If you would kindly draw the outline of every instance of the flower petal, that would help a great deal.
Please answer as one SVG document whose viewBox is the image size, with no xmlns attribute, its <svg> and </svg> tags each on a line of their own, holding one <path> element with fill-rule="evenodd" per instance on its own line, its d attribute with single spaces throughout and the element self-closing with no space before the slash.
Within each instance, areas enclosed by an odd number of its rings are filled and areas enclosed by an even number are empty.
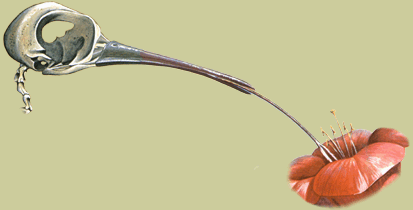
<svg viewBox="0 0 413 210">
<path fill-rule="evenodd" d="M 312 204 L 316 204 L 319 201 L 320 197 L 320 196 L 313 192 L 313 181 L 314 177 L 311 177 L 306 179 L 300 180 L 290 180 L 290 184 L 293 191 L 294 191 L 306 201 Z"/>
<path fill-rule="evenodd" d="M 386 187 L 388 185 L 398 178 L 401 172 L 401 162 L 398 164 L 386 173 L 386 175 L 379 179 L 372 187 L 373 188 L 378 182 L 382 183 L 379 185 L 382 185 L 382 188 Z M 369 189 L 370 191 L 370 188 Z"/>
<path fill-rule="evenodd" d="M 398 177 L 401 171 L 401 163 L 399 163 L 390 170 L 370 187 L 364 192 L 360 194 L 346 196 L 330 197 L 328 198 L 338 206 L 345 206 L 368 197 L 379 191 L 392 182 Z"/>
<path fill-rule="evenodd" d="M 357 154 L 354 157 L 340 160 L 327 164 L 316 176 L 314 180 L 314 189 L 315 193 L 321 196 L 339 196 L 359 194 L 365 191 L 379 179 L 388 171 L 393 168 L 396 164 L 400 163 L 404 156 L 404 147 L 392 143 L 380 142 L 378 143 L 372 144 L 363 149 Z"/>
<path fill-rule="evenodd" d="M 372 144 L 378 142 L 387 142 L 394 143 L 400 145 L 404 147 L 408 147 L 409 145 L 408 139 L 401 133 L 394 129 L 386 128 L 378 128 L 380 129 L 376 129 L 370 137 L 368 144 Z"/>
<path fill-rule="evenodd" d="M 300 180 L 315 176 L 324 166 L 324 161 L 320 158 L 315 156 L 307 155 L 305 156 L 299 157 L 292 161 L 290 165 L 290 170 L 289 179 L 292 180 Z"/>
<path fill-rule="evenodd" d="M 322 196 L 331 196 L 352 195 L 360 192 L 359 185 L 359 177 L 360 171 L 354 158 L 349 158 L 347 159 L 339 160 L 331 163 L 327 165 L 319 172 L 315 178 L 314 185 L 314 191 L 318 194 Z M 368 188 L 362 181 L 363 187 Z"/>
<path fill-rule="evenodd" d="M 372 144 L 368 146 L 364 149 L 359 152 L 354 158 L 356 159 L 362 173 L 365 177 L 363 178 L 369 182 L 367 183 L 373 183 L 382 176 L 388 171 L 403 160 L 405 153 L 405 148 L 397 144 L 390 143 L 384 142 L 377 142 L 379 143 Z"/>
</svg>

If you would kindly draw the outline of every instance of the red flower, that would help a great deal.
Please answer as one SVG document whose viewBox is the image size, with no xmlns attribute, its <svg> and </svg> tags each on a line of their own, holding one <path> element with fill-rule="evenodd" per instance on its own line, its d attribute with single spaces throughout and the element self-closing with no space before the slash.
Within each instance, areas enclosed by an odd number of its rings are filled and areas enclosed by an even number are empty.
<svg viewBox="0 0 413 210">
<path fill-rule="evenodd" d="M 367 197 L 378 191 L 393 181 L 399 176 L 401 169 L 401 165 L 405 152 L 405 148 L 409 145 L 408 140 L 403 134 L 393 129 L 385 128 L 381 128 L 376 130 L 372 133 L 366 130 L 357 130 L 350 132 L 352 140 L 356 149 L 355 151 L 348 134 L 345 134 L 345 143 L 342 136 L 333 140 L 337 146 L 327 142 L 323 144 L 338 160 L 329 161 L 324 157 L 319 148 L 314 151 L 312 155 L 303 156 L 294 160 L 291 164 L 289 180 L 292 190 L 296 191 L 303 199 L 312 204 L 323 206 L 341 206 L 348 205 L 359 200 Z M 339 151 L 337 148 L 343 148 Z"/>
</svg>

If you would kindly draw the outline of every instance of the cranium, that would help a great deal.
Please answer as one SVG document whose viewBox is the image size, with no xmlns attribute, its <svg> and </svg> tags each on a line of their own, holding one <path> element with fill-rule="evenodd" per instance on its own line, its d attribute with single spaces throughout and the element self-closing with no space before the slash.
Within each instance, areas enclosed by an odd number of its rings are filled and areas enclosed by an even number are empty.
<svg viewBox="0 0 413 210">
<path fill-rule="evenodd" d="M 122 44 L 115 41 L 110 41 L 101 34 L 100 28 L 92 18 L 54 2 L 46 2 L 40 4 L 34 5 L 26 9 L 17 16 L 12 22 L 7 29 L 4 36 L 4 44 L 8 53 L 12 58 L 20 63 L 20 66 L 15 77 L 18 91 L 23 95 L 23 100 L 26 106 L 22 108 L 25 113 L 29 113 L 32 109 L 30 102 L 30 96 L 24 87 L 25 78 L 24 73 L 29 69 L 40 71 L 45 75 L 63 75 L 73 73 L 86 68 L 98 66 L 102 66 L 118 64 L 141 64 L 165 66 L 181 69 L 202 75 L 215 80 L 248 94 L 252 93 L 254 89 L 251 85 L 244 81 L 228 75 L 181 61 L 149 52 Z M 45 42 L 42 36 L 42 30 L 44 26 L 53 21 L 64 21 L 73 23 L 74 27 L 66 32 L 65 36 L 57 38 L 51 43 Z"/>
</svg>

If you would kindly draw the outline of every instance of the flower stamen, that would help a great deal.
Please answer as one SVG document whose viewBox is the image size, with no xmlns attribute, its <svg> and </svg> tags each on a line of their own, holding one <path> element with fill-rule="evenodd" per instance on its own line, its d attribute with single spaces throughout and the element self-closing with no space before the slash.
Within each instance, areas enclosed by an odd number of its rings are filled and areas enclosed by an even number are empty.
<svg viewBox="0 0 413 210">
<path fill-rule="evenodd" d="M 323 127 L 320 127 L 322 134 L 324 137 L 324 133 L 325 133 L 323 129 L 321 128 Z M 327 146 L 329 146 L 330 145 L 328 140 L 326 140 Z"/>
<path fill-rule="evenodd" d="M 357 154 L 357 150 L 354 143 L 352 139 L 352 137 L 350 133 L 347 129 L 344 123 L 344 122 L 343 120 L 343 125 L 344 129 L 347 133 L 350 139 L 350 141 L 353 147 L 355 154 Z M 351 127 L 351 122 L 350 125 Z"/>
<path fill-rule="evenodd" d="M 344 138 L 344 134 L 342 130 L 339 122 L 337 118 L 335 112 L 337 111 L 333 109 L 329 112 L 331 112 L 333 114 L 336 120 L 339 127 L 341 133 L 343 137 L 344 143 L 348 153 L 349 157 L 351 157 L 351 155 L 346 142 Z"/>
<path fill-rule="evenodd" d="M 321 130 L 321 131 L 324 137 L 325 134 L 333 144 L 333 147 L 334 151 L 344 158 L 345 157 L 341 150 L 339 148 L 335 141 L 332 139 L 331 138 L 320 126 Z M 327 139 L 327 143 L 328 145 L 328 141 Z"/>
<path fill-rule="evenodd" d="M 336 137 L 335 136 L 336 132 L 330 124 L 331 131 L 332 129 L 333 137 L 334 138 L 336 143 L 338 146 L 339 150 L 341 153 L 344 159 L 345 157 L 344 153 L 340 145 L 337 141 Z"/>
</svg>

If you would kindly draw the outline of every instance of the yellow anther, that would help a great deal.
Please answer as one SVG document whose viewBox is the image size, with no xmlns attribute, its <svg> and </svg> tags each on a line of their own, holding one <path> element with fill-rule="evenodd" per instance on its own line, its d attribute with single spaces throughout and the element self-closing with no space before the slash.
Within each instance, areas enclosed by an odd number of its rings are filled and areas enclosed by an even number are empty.
<svg viewBox="0 0 413 210">
<path fill-rule="evenodd" d="M 330 124 L 330 127 L 333 133 L 334 136 L 336 132 Z"/>
</svg>

